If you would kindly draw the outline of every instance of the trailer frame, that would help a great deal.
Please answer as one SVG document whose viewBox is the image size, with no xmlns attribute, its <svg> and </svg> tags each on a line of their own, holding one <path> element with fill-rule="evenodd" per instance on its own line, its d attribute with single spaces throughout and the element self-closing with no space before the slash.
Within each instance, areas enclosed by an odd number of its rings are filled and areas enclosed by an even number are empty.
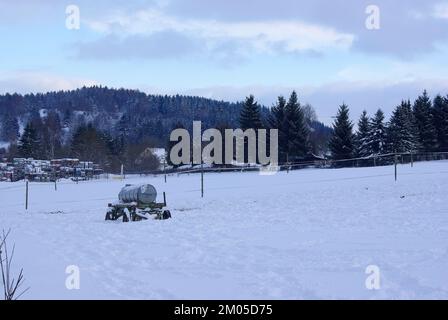
<svg viewBox="0 0 448 320">
<path fill-rule="evenodd" d="M 123 222 L 148 220 L 150 216 L 155 216 L 155 220 L 165 220 L 171 218 L 171 212 L 168 210 L 162 210 L 167 206 L 166 201 L 166 197 L 165 192 L 163 193 L 164 203 L 159 203 L 155 202 L 147 204 L 136 202 L 122 203 L 122 202 L 114 204 L 110 203 L 108 205 L 109 210 L 107 212 L 105 218 L 106 221 L 110 220 L 115 221 L 121 218 Z"/>
</svg>

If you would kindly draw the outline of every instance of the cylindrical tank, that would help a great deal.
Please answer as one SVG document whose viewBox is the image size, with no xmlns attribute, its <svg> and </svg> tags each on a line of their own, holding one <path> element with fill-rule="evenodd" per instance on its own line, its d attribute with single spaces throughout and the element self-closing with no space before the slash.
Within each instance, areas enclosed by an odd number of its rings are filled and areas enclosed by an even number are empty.
<svg viewBox="0 0 448 320">
<path fill-rule="evenodd" d="M 157 196 L 157 192 L 154 186 L 147 184 L 141 185 L 127 185 L 120 190 L 119 196 L 119 200 L 124 203 L 137 202 L 141 204 L 150 204 L 156 201 Z"/>
</svg>

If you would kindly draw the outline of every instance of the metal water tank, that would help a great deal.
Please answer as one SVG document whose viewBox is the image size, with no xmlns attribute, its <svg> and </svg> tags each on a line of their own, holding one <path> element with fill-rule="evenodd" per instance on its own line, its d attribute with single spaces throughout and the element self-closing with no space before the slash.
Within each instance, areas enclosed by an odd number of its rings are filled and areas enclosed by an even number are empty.
<svg viewBox="0 0 448 320">
<path fill-rule="evenodd" d="M 143 204 L 150 204 L 156 201 L 157 196 L 157 192 L 154 186 L 147 184 L 141 185 L 127 185 L 120 190 L 119 196 L 119 200 L 124 203 L 137 202 Z"/>
</svg>

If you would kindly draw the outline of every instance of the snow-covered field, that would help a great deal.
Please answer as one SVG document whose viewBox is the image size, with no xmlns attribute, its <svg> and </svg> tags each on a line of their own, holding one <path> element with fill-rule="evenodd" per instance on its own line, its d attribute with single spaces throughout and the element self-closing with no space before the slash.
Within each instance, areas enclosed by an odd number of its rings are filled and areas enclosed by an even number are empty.
<svg viewBox="0 0 448 320">
<path fill-rule="evenodd" d="M 16 243 L 15 267 L 23 267 L 29 292 L 23 298 L 198 299 L 295 299 L 346 298 L 379 299 L 448 298 L 448 161 L 441 161 L 399 166 L 399 182 L 394 182 L 393 167 L 338 169 L 310 169 L 268 176 L 248 173 L 205 174 L 205 199 L 200 199 L 200 175 L 170 176 L 166 185 L 161 177 L 131 177 L 125 181 L 109 180 L 74 183 L 69 181 L 58 184 L 58 190 L 51 184 L 30 183 L 30 210 L 24 211 L 24 183 L 0 183 L 0 229 L 12 229 L 10 240 Z M 174 218 L 170 220 L 127 223 L 104 221 L 107 203 L 115 200 L 120 189 L 126 183 L 145 183 L 154 184 L 160 193 L 166 191 L 168 204 Z M 80 267 L 80 290 L 67 290 L 65 286 L 67 265 L 75 265 Z M 369 264 L 380 267 L 380 290 L 367 290 L 365 269 Z"/>
</svg>

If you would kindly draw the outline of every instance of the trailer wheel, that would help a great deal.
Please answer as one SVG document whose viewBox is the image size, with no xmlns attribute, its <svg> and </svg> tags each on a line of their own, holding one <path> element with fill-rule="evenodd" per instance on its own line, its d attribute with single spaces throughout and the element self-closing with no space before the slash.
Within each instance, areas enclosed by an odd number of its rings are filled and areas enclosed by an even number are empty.
<svg viewBox="0 0 448 320">
<path fill-rule="evenodd" d="M 169 210 L 165 210 L 164 212 L 163 210 L 162 219 L 164 220 L 169 219 L 171 218 L 171 214 Z"/>
<path fill-rule="evenodd" d="M 105 219 L 106 221 L 111 220 L 117 220 L 117 216 L 116 211 L 115 209 L 110 209 L 106 214 Z"/>
<path fill-rule="evenodd" d="M 123 222 L 129 222 L 129 219 L 132 218 L 130 211 L 126 208 L 124 208 L 121 213 L 123 217 Z"/>
</svg>

